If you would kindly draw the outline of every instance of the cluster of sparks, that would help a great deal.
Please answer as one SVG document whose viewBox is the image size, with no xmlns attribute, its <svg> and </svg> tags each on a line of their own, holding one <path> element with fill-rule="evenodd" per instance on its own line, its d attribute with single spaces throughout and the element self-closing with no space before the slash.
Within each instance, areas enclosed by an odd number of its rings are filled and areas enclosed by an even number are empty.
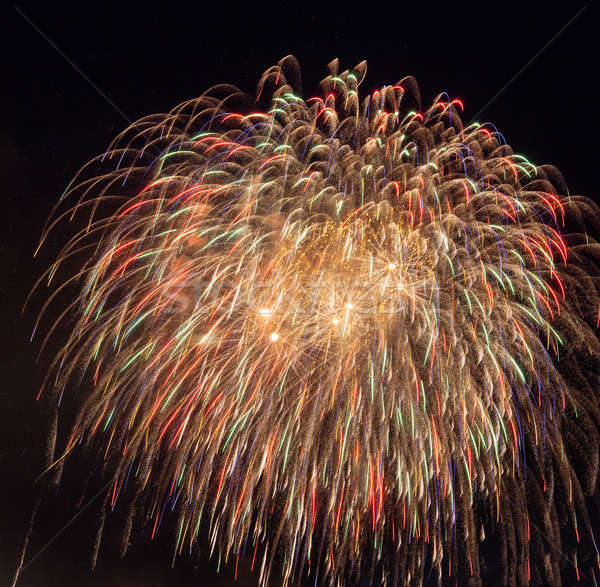
<svg viewBox="0 0 600 587">
<path fill-rule="evenodd" d="M 88 211 L 86 228 L 70 241 L 47 275 L 51 282 L 61 267 L 79 264 L 72 277 L 81 293 L 64 312 L 72 321 L 71 336 L 58 353 L 47 383 L 59 399 L 85 371 L 90 380 L 64 454 L 83 441 L 102 444 L 113 475 L 108 501 L 112 506 L 130 483 L 154 537 L 168 511 L 176 511 L 176 553 L 194 545 L 207 527 L 209 549 L 224 561 L 245 558 L 266 585 L 276 565 L 285 584 L 307 573 L 321 581 L 340 584 L 381 567 L 383 583 L 419 581 L 429 564 L 436 572 L 480 577 L 479 546 L 487 527 L 500 535 L 505 578 L 519 582 L 531 579 L 534 546 L 529 517 L 542 534 L 557 537 L 557 495 L 561 495 L 576 532 L 578 511 L 585 519 L 584 492 L 595 486 L 595 470 L 584 484 L 569 461 L 565 437 L 566 413 L 574 409 L 588 436 L 579 445 L 592 469 L 598 465 L 598 418 L 588 389 L 574 389 L 557 370 L 559 352 L 574 340 L 585 340 L 585 353 L 598 349 L 591 325 L 597 283 L 581 259 L 595 244 L 564 231 L 569 214 L 597 214 L 589 200 L 561 195 L 562 181 L 555 168 L 535 166 L 511 150 L 494 126 L 460 123 L 461 102 L 441 95 L 422 113 L 403 104 L 420 100 L 412 77 L 359 98 L 358 88 L 367 67 L 363 64 L 340 74 L 335 61 L 318 97 L 303 100 L 298 94 L 295 59 L 287 58 L 265 73 L 259 85 L 259 99 L 271 101 L 265 111 L 234 109 L 241 95 L 229 86 L 218 88 L 165 114 L 144 118 L 123 132 L 100 161 L 114 168 L 100 177 L 79 175 L 62 199 L 79 198 L 48 229 L 70 216 Z M 560 575 L 559 556 L 553 551 L 536 572 L 551 583 Z M 539 511 L 529 512 L 532 495 L 538 499 Z"/>
</svg>

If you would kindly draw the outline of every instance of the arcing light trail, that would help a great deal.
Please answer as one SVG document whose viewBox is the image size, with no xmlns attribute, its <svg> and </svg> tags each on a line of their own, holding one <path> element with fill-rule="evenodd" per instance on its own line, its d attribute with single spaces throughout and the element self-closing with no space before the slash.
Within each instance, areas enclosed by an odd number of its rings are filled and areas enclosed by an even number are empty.
<svg viewBox="0 0 600 587">
<path fill-rule="evenodd" d="M 567 195 L 560 172 L 515 154 L 492 124 L 461 125 L 462 102 L 441 95 L 421 113 L 418 87 L 410 76 L 360 99 L 358 88 L 367 69 L 364 63 L 340 74 L 334 60 L 320 96 L 304 100 L 299 94 L 298 64 L 290 56 L 263 74 L 255 104 L 233 86 L 220 86 L 166 114 L 146 117 L 124 131 L 105 155 L 92 162 L 111 169 L 97 177 L 84 168 L 65 193 L 42 240 L 68 218 L 86 216 L 86 227 L 71 239 L 45 277 L 50 285 L 66 272 L 64 284 L 77 283 L 80 292 L 60 317 L 72 319 L 72 334 L 57 354 L 45 385 L 59 401 L 86 372 L 86 392 L 63 455 L 79 443 L 101 446 L 112 481 L 107 504 L 114 505 L 129 484 L 136 495 L 131 511 L 146 519 L 153 538 L 166 515 L 177 516 L 176 553 L 195 545 L 203 528 L 220 561 L 246 557 L 265 585 L 275 564 L 287 584 L 306 573 L 337 585 L 381 568 L 383 583 L 420 581 L 428 569 L 481 581 L 479 546 L 487 531 L 498 535 L 505 581 L 560 580 L 559 560 L 529 528 L 530 521 L 560 544 L 563 513 L 578 536 L 594 541 L 583 497 L 595 489 L 598 467 L 599 395 L 578 372 L 567 380 L 559 369 L 559 355 L 587 356 L 600 350 L 594 329 L 598 308 L 598 246 L 570 228 L 583 218 L 598 223 L 598 209 L 588 198 Z"/>
</svg>

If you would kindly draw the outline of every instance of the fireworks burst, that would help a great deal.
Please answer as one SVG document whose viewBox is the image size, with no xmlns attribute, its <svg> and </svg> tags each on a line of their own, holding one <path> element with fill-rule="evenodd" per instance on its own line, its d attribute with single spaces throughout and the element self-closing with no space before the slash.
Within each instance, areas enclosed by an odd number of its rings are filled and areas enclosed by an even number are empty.
<svg viewBox="0 0 600 587">
<path fill-rule="evenodd" d="M 419 582 L 428 570 L 480 580 L 480 542 L 492 531 L 498 538 L 505 582 L 560 581 L 559 553 L 544 542 L 550 536 L 560 550 L 559 520 L 593 541 L 583 496 L 595 490 L 598 467 L 599 393 L 587 385 L 577 358 L 599 353 L 594 330 L 597 310 L 598 248 L 574 225 L 584 219 L 598 222 L 597 207 L 584 197 L 568 197 L 560 172 L 550 166 L 537 167 L 511 150 L 494 126 L 461 123 L 462 102 L 441 95 L 421 113 L 418 88 L 411 77 L 360 98 L 358 91 L 367 65 L 339 73 L 337 59 L 321 84 L 322 97 L 301 98 L 297 61 L 289 56 L 262 76 L 255 102 L 231 86 L 220 86 L 166 114 L 146 117 L 125 130 L 97 163 L 112 168 L 100 177 L 83 169 L 65 193 L 48 231 L 65 218 L 86 213 L 87 228 L 71 239 L 47 274 L 47 282 L 75 263 L 78 269 L 63 283 L 76 283 L 80 294 L 64 312 L 72 322 L 72 334 L 57 354 L 46 384 L 59 399 L 85 371 L 90 382 L 63 455 L 82 442 L 102 445 L 112 480 L 107 505 L 114 504 L 128 483 L 135 488 L 134 506 L 154 537 L 167 511 L 177 511 L 176 553 L 195 544 L 206 527 L 210 547 L 223 561 L 244 557 L 267 585 L 273 566 L 280 566 L 284 584 L 309 572 L 322 583 L 343 584 L 379 569 L 384 584 Z M 570 377 L 560 371 L 559 353 L 569 355 Z"/>
</svg>

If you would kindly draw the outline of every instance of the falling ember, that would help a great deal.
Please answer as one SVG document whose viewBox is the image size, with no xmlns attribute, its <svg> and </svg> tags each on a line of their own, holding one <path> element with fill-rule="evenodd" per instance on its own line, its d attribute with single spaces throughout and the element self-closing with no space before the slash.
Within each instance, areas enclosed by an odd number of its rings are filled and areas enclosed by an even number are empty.
<svg viewBox="0 0 600 587">
<path fill-rule="evenodd" d="M 317 97 L 302 98 L 297 60 L 288 56 L 262 75 L 256 101 L 230 86 L 219 86 L 163 115 L 147 116 L 124 131 L 96 164 L 108 166 L 105 176 L 89 177 L 86 166 L 67 189 L 41 242 L 63 217 L 85 217 L 86 229 L 72 238 L 47 274 L 47 281 L 77 282 L 79 295 L 63 314 L 72 318 L 70 336 L 59 349 L 46 383 L 53 402 L 62 396 L 80 404 L 80 411 L 61 457 L 79 445 L 94 446 L 105 456 L 112 503 L 126 498 L 125 485 L 135 485 L 135 513 L 156 534 L 165 518 L 174 515 L 178 530 L 174 552 L 196 545 L 202 532 L 223 561 L 249 559 L 266 586 L 274 566 L 281 565 L 284 585 L 309 572 L 322 584 L 347 584 L 378 569 L 382 584 L 402 584 L 444 571 L 481 585 L 480 542 L 493 535 L 499 544 L 504 583 L 560 582 L 559 555 L 543 539 L 558 540 L 566 519 L 584 541 L 594 542 L 584 497 L 595 490 L 599 457 L 598 389 L 586 383 L 584 358 L 600 351 L 597 335 L 598 305 L 598 244 L 583 235 L 583 221 L 599 226 L 597 206 L 584 197 L 568 196 L 561 174 L 553 166 L 537 166 L 513 152 L 493 125 L 461 122 L 462 102 L 440 95 L 429 108 L 421 108 L 418 86 L 411 76 L 361 97 L 359 86 L 367 72 L 365 62 L 341 74 L 335 59 Z M 75 396 L 74 387 L 85 373 L 90 379 Z"/>
</svg>

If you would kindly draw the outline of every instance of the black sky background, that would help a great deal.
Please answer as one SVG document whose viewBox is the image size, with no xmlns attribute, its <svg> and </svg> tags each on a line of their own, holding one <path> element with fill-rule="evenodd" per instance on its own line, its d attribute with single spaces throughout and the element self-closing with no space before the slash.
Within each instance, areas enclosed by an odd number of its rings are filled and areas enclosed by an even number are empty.
<svg viewBox="0 0 600 587">
<path fill-rule="evenodd" d="M 155 112 L 165 112 L 217 83 L 230 82 L 252 93 L 262 72 L 289 53 L 301 61 L 305 97 L 314 94 L 330 60 L 339 56 L 342 71 L 366 58 L 369 70 L 362 89 L 366 92 L 411 74 L 419 80 L 424 104 L 430 103 L 440 90 L 465 101 L 465 121 L 471 118 L 584 6 L 576 1 L 550 7 L 548 3 L 441 4 L 363 2 L 354 8 L 348 3 L 254 3 L 243 8 L 226 2 L 112 5 L 21 2 L 17 5 L 132 121 Z M 0 368 L 0 585 L 10 582 L 36 493 L 33 481 L 40 474 L 49 412 L 43 401 L 34 401 L 51 356 L 35 361 L 42 339 L 28 340 L 42 297 L 22 316 L 19 310 L 32 286 L 59 250 L 60 232 L 35 260 L 32 255 L 50 210 L 78 168 L 106 148 L 112 138 L 128 124 L 122 115 L 81 76 L 15 8 L 8 5 L 1 14 L 2 74 L 0 141 L 1 236 L 0 241 Z M 598 7 L 590 6 L 478 119 L 493 121 L 514 149 L 536 163 L 552 163 L 562 170 L 572 194 L 584 194 L 600 202 L 598 134 Z M 109 527 L 96 572 L 88 570 L 98 510 L 92 507 L 23 574 L 19 586 L 113 585 L 117 586 L 230 585 L 233 576 L 230 565 L 217 576 L 215 561 L 182 559 L 170 570 L 170 532 L 151 545 L 146 534 L 135 535 L 131 552 L 123 562 L 109 539 L 119 531 Z M 78 489 L 66 487 L 42 509 L 26 561 L 73 516 Z M 255 576 L 242 576 L 237 585 L 255 585 Z M 81 460 L 77 465 L 93 471 L 92 465 Z M 564 582 L 574 579 L 567 568 Z"/>
</svg>

